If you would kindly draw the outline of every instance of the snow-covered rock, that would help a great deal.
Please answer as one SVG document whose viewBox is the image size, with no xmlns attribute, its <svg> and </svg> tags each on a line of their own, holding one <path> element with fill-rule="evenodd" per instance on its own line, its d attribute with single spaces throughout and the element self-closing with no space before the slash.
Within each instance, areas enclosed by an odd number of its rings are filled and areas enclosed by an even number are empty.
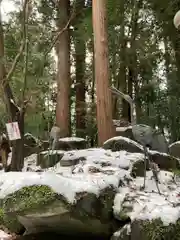
<svg viewBox="0 0 180 240">
<path fill-rule="evenodd" d="M 153 139 L 151 148 L 152 150 L 164 153 L 168 153 L 169 151 L 168 147 L 168 143 L 164 135 L 163 134 L 156 131 L 155 131 L 153 135 Z M 128 138 L 134 141 L 136 141 L 132 132 L 132 126 L 126 126 L 124 127 L 116 127 L 116 136 L 119 136 Z"/>
<path fill-rule="evenodd" d="M 129 220 L 128 231 L 124 231 L 127 229 L 121 229 L 114 234 L 112 238 L 113 240 L 128 239 L 137 239 L 141 240 L 148 239 L 148 240 L 153 239 L 153 230 L 158 236 L 158 228 L 161 233 L 161 238 L 156 238 L 156 234 L 154 239 L 169 239 L 169 233 L 179 225 L 180 215 L 180 185 L 175 184 L 173 178 L 173 174 L 169 172 L 161 171 L 159 177 L 160 182 L 159 187 L 162 194 L 159 196 L 154 179 L 152 179 L 152 173 L 148 171 L 147 177 L 146 186 L 146 191 L 144 192 L 140 191 L 140 188 L 143 184 L 143 178 L 138 178 L 130 183 L 128 187 L 123 187 L 119 188 L 119 193 L 116 194 L 114 201 L 114 216 L 120 221 L 125 221 Z M 178 239 L 177 237 L 172 239 Z M 164 230 L 161 232 L 160 230 Z"/>
<path fill-rule="evenodd" d="M 57 150 L 63 150 L 68 151 L 66 150 L 81 149 L 85 149 L 86 147 L 87 142 L 86 141 L 84 138 L 72 137 L 68 137 L 64 138 L 60 138 L 57 145 Z"/>
<path fill-rule="evenodd" d="M 121 151 L 123 150 L 134 153 L 143 153 L 143 148 L 141 145 L 134 141 L 130 139 L 125 137 L 117 136 L 118 137 L 114 137 L 106 141 L 103 146 L 104 149 L 110 149 L 113 151 Z M 150 159 L 158 165 L 160 169 L 167 170 L 171 170 L 176 168 L 180 168 L 180 161 L 176 158 L 166 153 L 159 152 L 152 150 L 149 152 Z M 140 163 L 136 161 L 136 167 L 138 168 L 137 171 L 141 170 L 142 163 L 138 164 Z M 144 159 L 141 160 L 144 162 Z"/>
<path fill-rule="evenodd" d="M 180 167 L 180 160 L 176 158 L 171 155 L 165 153 L 161 153 L 156 151 L 150 151 L 150 159 L 158 165 L 160 169 L 165 170 L 173 171 L 171 170 L 174 169 L 179 169 Z"/>
<path fill-rule="evenodd" d="M 69 226 L 65 229 L 69 231 L 75 229 L 81 231 L 85 231 L 102 233 L 105 232 L 108 234 L 110 224 L 113 224 L 112 213 L 112 208 L 114 196 L 121 180 L 125 174 L 120 174 L 108 175 L 101 173 L 94 174 L 94 176 L 85 174 L 79 174 L 68 176 L 64 176 L 50 172 L 39 173 L 27 172 L 10 172 L 8 173 L 1 173 L 0 186 L 0 208 L 1 210 L 0 223 L 4 224 L 12 230 L 17 232 L 21 230 L 21 224 L 24 225 L 28 233 L 31 233 L 37 231 L 45 231 L 49 227 L 56 232 L 61 231 L 67 226 Z"/>
<path fill-rule="evenodd" d="M 144 164 L 144 153 L 133 153 L 125 151 L 116 151 L 106 150 L 102 148 L 92 148 L 79 150 L 65 151 L 60 161 L 52 167 L 44 169 L 36 166 L 37 153 L 25 159 L 25 165 L 22 173 L 13 172 L 5 173 L 0 171 L 0 223 L 5 225 L 16 232 L 20 231 L 23 225 L 29 233 L 47 231 L 52 231 L 89 232 L 101 234 L 109 234 L 115 232 L 112 238 L 114 240 L 136 239 L 143 240 L 153 240 L 152 236 L 148 237 L 146 235 L 147 231 L 151 231 L 154 225 L 162 231 L 165 240 L 169 239 L 165 232 L 179 227 L 180 211 L 180 180 L 174 181 L 174 174 L 169 171 L 160 170 L 159 175 L 159 187 L 162 195 L 159 195 L 151 171 L 147 171 L 146 188 L 142 190 L 144 178 L 137 175 L 133 179 L 132 170 L 140 161 L 143 170 Z M 160 164 L 164 160 L 159 160 L 163 155 L 166 159 L 169 155 L 151 151 L 150 152 L 151 157 L 155 155 Z M 66 164 L 61 164 L 62 160 Z"/>
<path fill-rule="evenodd" d="M 162 133 L 156 132 L 155 131 L 153 138 L 153 140 L 151 148 L 152 150 L 157 151 L 163 153 L 169 153 L 168 143 L 165 137 Z"/>
<path fill-rule="evenodd" d="M 134 141 L 128 138 L 120 136 L 118 136 L 107 140 L 107 141 L 104 142 L 103 147 L 105 149 L 111 149 L 113 151 L 117 151 L 124 150 L 130 152 L 134 152 L 132 153 L 136 152 L 139 153 L 143 152 L 143 147 L 141 145 Z"/>
<path fill-rule="evenodd" d="M 171 155 L 175 157 L 180 158 L 180 141 L 177 141 L 169 145 L 169 151 Z"/>
</svg>

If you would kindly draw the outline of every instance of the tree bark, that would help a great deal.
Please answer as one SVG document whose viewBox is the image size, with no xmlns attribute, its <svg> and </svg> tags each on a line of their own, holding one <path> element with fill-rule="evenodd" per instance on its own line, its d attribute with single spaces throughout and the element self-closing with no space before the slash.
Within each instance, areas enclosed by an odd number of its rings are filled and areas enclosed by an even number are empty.
<svg viewBox="0 0 180 240">
<path fill-rule="evenodd" d="M 18 107 L 15 103 L 15 101 L 11 88 L 7 79 L 7 75 L 4 63 L 4 57 L 5 59 L 4 52 L 4 36 L 1 18 L 0 19 L 0 60 L 1 58 L 0 65 L 0 81 L 2 85 L 4 96 L 4 101 L 6 105 L 7 111 L 11 122 L 16 121 L 18 122 L 20 130 L 21 135 L 21 139 L 12 142 L 12 156 L 10 170 L 13 171 L 21 171 L 24 161 L 23 148 L 24 126 L 24 115 L 23 111 L 22 114 L 20 110 Z"/>
<path fill-rule="evenodd" d="M 130 44 L 130 56 L 128 70 L 129 68 L 128 79 L 128 95 L 132 97 L 133 99 L 133 87 L 135 83 L 137 80 L 138 75 L 137 72 L 137 54 L 136 39 L 138 32 L 138 24 L 139 12 L 141 8 L 142 2 L 142 0 L 137 0 L 139 1 L 134 0 L 133 3 L 132 10 L 131 27 L 132 25 Z M 131 113 L 130 106 L 128 106 L 128 118 L 129 122 L 131 118 Z M 134 93 L 137 94 L 139 93 Z"/>
<path fill-rule="evenodd" d="M 76 135 L 79 137 L 85 137 L 85 127 L 86 129 L 85 120 L 86 113 L 85 102 L 85 95 L 86 91 L 85 82 L 85 67 L 86 49 L 86 45 L 82 35 L 82 29 L 81 25 L 80 25 L 84 17 L 83 13 L 83 9 L 85 4 L 85 0 L 76 0 L 76 13 L 79 12 L 79 13 L 75 21 L 75 51 L 76 71 Z"/>
<path fill-rule="evenodd" d="M 114 135 L 113 129 L 112 116 L 112 101 L 111 94 L 109 88 L 109 72 L 108 53 L 107 30 L 107 26 L 106 17 L 107 19 L 106 10 L 106 0 L 92 0 L 93 16 L 93 22 L 94 40 L 95 62 L 95 79 L 96 83 L 97 103 L 97 116 L 98 138 L 98 143 L 101 147 L 103 143 Z"/>
<path fill-rule="evenodd" d="M 61 132 L 61 137 L 65 137 L 70 135 L 70 89 L 71 85 L 70 76 L 70 43 L 69 28 L 67 28 L 59 37 L 57 47 L 58 62 L 57 83 L 57 95 L 56 116 L 56 123 L 59 128 L 60 126 Z M 68 0 L 61 0 L 58 5 L 59 9 L 58 16 L 59 14 L 59 20 L 57 24 L 59 31 L 63 28 L 68 21 L 69 19 L 69 15 L 70 1 Z"/>
</svg>

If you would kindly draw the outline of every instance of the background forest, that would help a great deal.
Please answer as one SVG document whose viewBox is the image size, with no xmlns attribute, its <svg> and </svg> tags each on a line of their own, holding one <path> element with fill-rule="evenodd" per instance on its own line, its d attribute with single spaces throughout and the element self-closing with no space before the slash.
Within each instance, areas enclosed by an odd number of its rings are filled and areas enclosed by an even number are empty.
<svg viewBox="0 0 180 240">
<path fill-rule="evenodd" d="M 28 41 L 26 48 L 26 54 L 22 54 L 9 81 L 13 94 L 14 101 L 19 105 L 28 100 L 25 116 L 25 132 L 29 132 L 40 138 L 46 138 L 49 130 L 57 119 L 64 131 L 63 135 L 75 135 L 81 137 L 87 137 L 90 146 L 95 146 L 97 142 L 96 97 L 94 66 L 94 56 L 92 16 L 92 1 L 78 0 L 62 0 L 58 3 L 53 0 L 33 0 L 29 6 L 28 29 L 26 37 Z M 180 34 L 173 25 L 173 18 L 178 9 L 180 1 L 176 0 L 171 1 L 165 0 L 107 0 L 108 27 L 109 71 L 109 77 L 112 85 L 133 97 L 136 102 L 136 113 L 137 121 L 159 128 L 173 142 L 180 139 Z M 20 50 L 20 44 L 22 40 L 22 20 L 23 16 L 21 1 L 15 1 L 16 11 L 10 12 L 8 21 L 3 21 L 5 54 L 4 60 L 7 71 L 11 67 Z M 123 119 L 130 120 L 130 110 L 126 102 L 118 100 L 113 97 L 112 102 L 113 119 Z M 5 124 L 9 119 L 2 97 L 0 103 L 0 123 L 1 131 L 5 130 Z M 55 116 L 56 102 L 59 115 Z M 28 64 L 24 75 L 24 62 Z M 56 94 L 61 87 L 61 94 Z M 1 89 L 1 97 L 5 93 Z"/>
</svg>

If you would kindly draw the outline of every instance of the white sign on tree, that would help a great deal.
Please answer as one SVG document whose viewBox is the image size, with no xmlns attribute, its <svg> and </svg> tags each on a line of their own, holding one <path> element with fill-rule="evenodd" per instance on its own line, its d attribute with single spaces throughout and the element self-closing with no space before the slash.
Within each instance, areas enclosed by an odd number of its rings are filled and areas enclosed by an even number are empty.
<svg viewBox="0 0 180 240">
<path fill-rule="evenodd" d="M 6 126 L 8 136 L 10 141 L 21 139 L 21 136 L 19 128 L 18 122 L 10 122 L 12 123 L 7 123 Z"/>
</svg>

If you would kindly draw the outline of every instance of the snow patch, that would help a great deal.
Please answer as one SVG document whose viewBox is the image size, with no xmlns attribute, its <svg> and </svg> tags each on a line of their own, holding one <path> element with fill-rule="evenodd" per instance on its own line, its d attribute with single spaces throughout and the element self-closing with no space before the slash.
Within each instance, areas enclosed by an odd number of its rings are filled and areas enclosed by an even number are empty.
<svg viewBox="0 0 180 240">
<path fill-rule="evenodd" d="M 113 141 L 117 141 L 122 140 L 126 142 L 137 146 L 137 147 L 142 149 L 143 150 L 142 144 L 141 146 L 139 143 L 138 143 L 128 138 L 121 136 L 118 136 L 111 138 L 104 142 L 104 144 L 105 144 L 109 143 Z"/>
<path fill-rule="evenodd" d="M 1 230 L 0 231 L 0 240 L 6 240 L 11 239 L 11 235 L 10 235 L 5 232 Z"/>
<path fill-rule="evenodd" d="M 84 138 L 72 137 L 68 137 L 64 138 L 61 138 L 60 137 L 59 142 L 82 142 L 83 141 L 84 143 L 85 139 Z"/>
<path fill-rule="evenodd" d="M 64 152 L 63 158 L 68 159 L 68 160 L 82 158 L 78 165 L 67 167 L 62 167 L 58 162 L 54 167 L 47 169 L 42 173 L 25 172 L 23 173 L 1 173 L 0 178 L 1 183 L 0 190 L 0 198 L 21 188 L 24 186 L 39 185 L 46 185 L 51 187 L 56 192 L 64 196 L 68 201 L 72 203 L 76 201 L 76 193 L 83 192 L 88 192 L 96 194 L 98 196 L 101 190 L 109 186 L 113 186 L 117 189 L 117 193 L 114 199 L 113 211 L 116 218 L 120 218 L 120 214 L 123 209 L 127 207 L 128 211 L 128 215 L 132 221 L 135 219 L 150 220 L 159 218 L 163 221 L 164 225 L 168 225 L 170 223 L 175 223 L 180 217 L 180 182 L 174 182 L 173 177 L 173 173 L 166 171 L 160 171 L 159 176 L 160 183 L 159 186 L 162 195 L 158 194 L 155 182 L 151 171 L 147 171 L 146 187 L 145 191 L 140 191 L 140 187 L 142 186 L 144 181 L 143 177 L 138 177 L 134 179 L 130 176 L 131 167 L 133 163 L 140 160 L 144 161 L 144 154 L 140 153 L 130 153 L 126 151 L 120 151 L 114 152 L 100 148 L 90 148 L 92 149 L 75 150 Z M 26 163 L 34 162 L 38 155 L 32 155 L 26 159 L 30 159 Z M 119 187 L 120 179 L 123 183 L 123 186 Z M 116 137 L 116 139 L 122 138 L 127 139 L 123 137 Z M 128 206 L 132 207 L 131 211 L 129 210 Z M 155 153 L 159 152 L 153 151 Z"/>
<path fill-rule="evenodd" d="M 118 132 L 118 131 L 122 132 L 128 130 L 128 129 L 132 129 L 132 126 L 127 126 L 129 127 L 116 127 L 116 131 Z"/>
<path fill-rule="evenodd" d="M 63 196 L 71 203 L 76 202 L 76 193 L 85 192 L 93 193 L 98 196 L 101 190 L 109 186 L 113 186 L 113 187 L 117 188 L 119 184 L 119 180 L 121 176 L 117 175 L 105 175 L 100 173 L 95 176 L 88 175 L 82 174 L 73 175 L 69 177 L 65 177 L 54 173 L 46 172 L 41 173 L 29 172 L 10 172 L 6 173 L 1 173 L 0 178 L 0 198 L 3 198 L 12 193 L 19 190 L 25 186 L 40 185 L 45 185 L 51 187 L 54 191 Z"/>
<path fill-rule="evenodd" d="M 120 214 L 123 209 L 130 209 L 128 206 L 132 207 L 127 214 L 132 221 L 136 219 L 141 220 L 148 220 L 161 219 L 164 225 L 168 225 L 171 223 L 175 223 L 180 217 L 180 198 L 178 195 L 180 191 L 180 184 L 178 185 L 174 184 L 172 178 L 172 174 L 165 171 L 161 171 L 159 176 L 160 182 L 159 187 L 162 194 L 163 195 L 159 195 L 157 191 L 155 182 L 152 178 L 152 172 L 147 172 L 146 188 L 146 192 L 140 191 L 140 186 L 142 186 L 144 181 L 142 177 L 136 178 L 128 187 L 124 187 L 119 189 L 119 193 L 117 193 L 114 200 L 114 205 L 113 210 L 116 218 L 120 218 Z"/>
<path fill-rule="evenodd" d="M 177 141 L 169 145 L 169 149 L 170 148 L 176 145 L 180 145 L 180 141 Z"/>
</svg>

